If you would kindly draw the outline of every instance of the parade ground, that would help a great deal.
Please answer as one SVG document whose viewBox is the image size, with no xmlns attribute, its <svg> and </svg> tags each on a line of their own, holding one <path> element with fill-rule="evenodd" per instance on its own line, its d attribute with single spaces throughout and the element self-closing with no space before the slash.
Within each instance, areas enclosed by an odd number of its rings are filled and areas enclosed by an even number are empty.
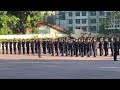
<svg viewBox="0 0 120 90">
<path fill-rule="evenodd" d="M 9 55 L 4 54 L 0 54 L 0 79 L 120 79 L 120 61 L 114 61 L 113 62 L 113 57 L 109 56 L 105 57 L 106 56 L 99 57 L 101 56 L 93 57 L 72 57 L 67 57 L 44 55 L 40 58 L 39 59 L 37 55 L 13 55 L 7 54 Z M 118 59 L 119 60 L 120 60 L 120 58 Z"/>
</svg>

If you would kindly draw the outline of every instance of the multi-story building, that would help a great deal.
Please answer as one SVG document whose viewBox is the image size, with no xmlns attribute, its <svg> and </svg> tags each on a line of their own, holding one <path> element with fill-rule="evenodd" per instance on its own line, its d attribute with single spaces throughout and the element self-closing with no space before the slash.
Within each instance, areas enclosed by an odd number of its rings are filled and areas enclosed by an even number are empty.
<svg viewBox="0 0 120 90">
<path fill-rule="evenodd" d="M 69 30 L 74 32 L 75 29 L 82 29 L 82 30 L 95 32 L 99 31 L 99 30 L 101 23 L 102 20 L 105 20 L 107 13 L 106 15 L 106 11 L 56 11 L 56 18 L 57 16 L 56 20 L 56 24 Z"/>
</svg>

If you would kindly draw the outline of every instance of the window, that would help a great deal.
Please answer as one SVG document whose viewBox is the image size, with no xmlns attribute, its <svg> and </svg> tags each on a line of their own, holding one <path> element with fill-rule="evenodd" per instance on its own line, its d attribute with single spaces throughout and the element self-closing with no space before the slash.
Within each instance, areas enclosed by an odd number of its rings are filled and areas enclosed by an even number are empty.
<svg viewBox="0 0 120 90">
<path fill-rule="evenodd" d="M 86 27 L 82 27 L 82 30 L 86 31 L 88 29 Z"/>
<path fill-rule="evenodd" d="M 99 14 L 100 16 L 104 16 L 105 14 L 105 12 L 104 11 L 100 11 Z"/>
<path fill-rule="evenodd" d="M 96 16 L 96 11 L 90 11 L 90 16 Z"/>
<path fill-rule="evenodd" d="M 76 29 L 80 29 L 79 25 L 78 27 L 77 25 Z"/>
<path fill-rule="evenodd" d="M 73 27 L 68 27 L 69 31 L 73 31 Z"/>
<path fill-rule="evenodd" d="M 72 19 L 68 19 L 68 24 L 73 24 L 73 20 Z"/>
<path fill-rule="evenodd" d="M 70 15 L 68 16 L 72 16 L 72 12 L 67 13 Z"/>
<path fill-rule="evenodd" d="M 80 24 L 80 19 L 76 19 L 76 24 Z"/>
<path fill-rule="evenodd" d="M 86 11 L 82 11 L 82 16 L 86 16 Z"/>
<path fill-rule="evenodd" d="M 86 24 L 86 19 L 82 19 L 82 24 Z"/>
<path fill-rule="evenodd" d="M 96 30 L 96 26 L 90 26 L 90 31 L 91 31 L 95 32 Z"/>
<path fill-rule="evenodd" d="M 90 22 L 91 24 L 96 23 L 96 19 L 91 19 Z"/>
<path fill-rule="evenodd" d="M 76 16 L 80 16 L 80 12 L 78 10 L 76 13 Z"/>
</svg>

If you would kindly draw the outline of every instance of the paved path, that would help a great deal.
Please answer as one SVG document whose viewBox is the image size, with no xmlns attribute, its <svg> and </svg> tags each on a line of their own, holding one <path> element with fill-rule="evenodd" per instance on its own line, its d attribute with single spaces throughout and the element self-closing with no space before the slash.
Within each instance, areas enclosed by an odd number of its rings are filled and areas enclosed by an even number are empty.
<svg viewBox="0 0 120 90">
<path fill-rule="evenodd" d="M 95 58 L 93 57 L 88 58 L 86 57 L 82 58 L 84 57 L 59 57 L 53 56 L 55 57 L 48 55 L 49 56 L 43 55 L 40 59 L 35 55 L 4 55 L 0 54 L 0 79 L 120 79 L 120 61 L 118 61 L 114 62 L 112 57 L 108 56 L 109 57 L 101 57 L 99 56 Z M 119 58 L 118 60 L 120 60 Z"/>
</svg>

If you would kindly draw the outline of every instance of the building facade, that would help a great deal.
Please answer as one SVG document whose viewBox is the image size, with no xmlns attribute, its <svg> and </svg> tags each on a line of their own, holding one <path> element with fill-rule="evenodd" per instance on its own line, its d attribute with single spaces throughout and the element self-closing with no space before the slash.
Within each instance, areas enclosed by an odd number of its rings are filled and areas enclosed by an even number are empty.
<svg viewBox="0 0 120 90">
<path fill-rule="evenodd" d="M 105 11 L 56 11 L 56 13 L 55 13 L 57 18 L 56 19 L 56 24 L 69 30 L 74 32 L 76 29 L 79 29 L 90 32 L 90 31 L 95 32 L 97 33 L 99 30 L 101 23 L 101 21 L 105 20 L 106 16 L 107 16 L 107 12 Z M 60 16 L 64 17 L 63 21 Z"/>
</svg>

